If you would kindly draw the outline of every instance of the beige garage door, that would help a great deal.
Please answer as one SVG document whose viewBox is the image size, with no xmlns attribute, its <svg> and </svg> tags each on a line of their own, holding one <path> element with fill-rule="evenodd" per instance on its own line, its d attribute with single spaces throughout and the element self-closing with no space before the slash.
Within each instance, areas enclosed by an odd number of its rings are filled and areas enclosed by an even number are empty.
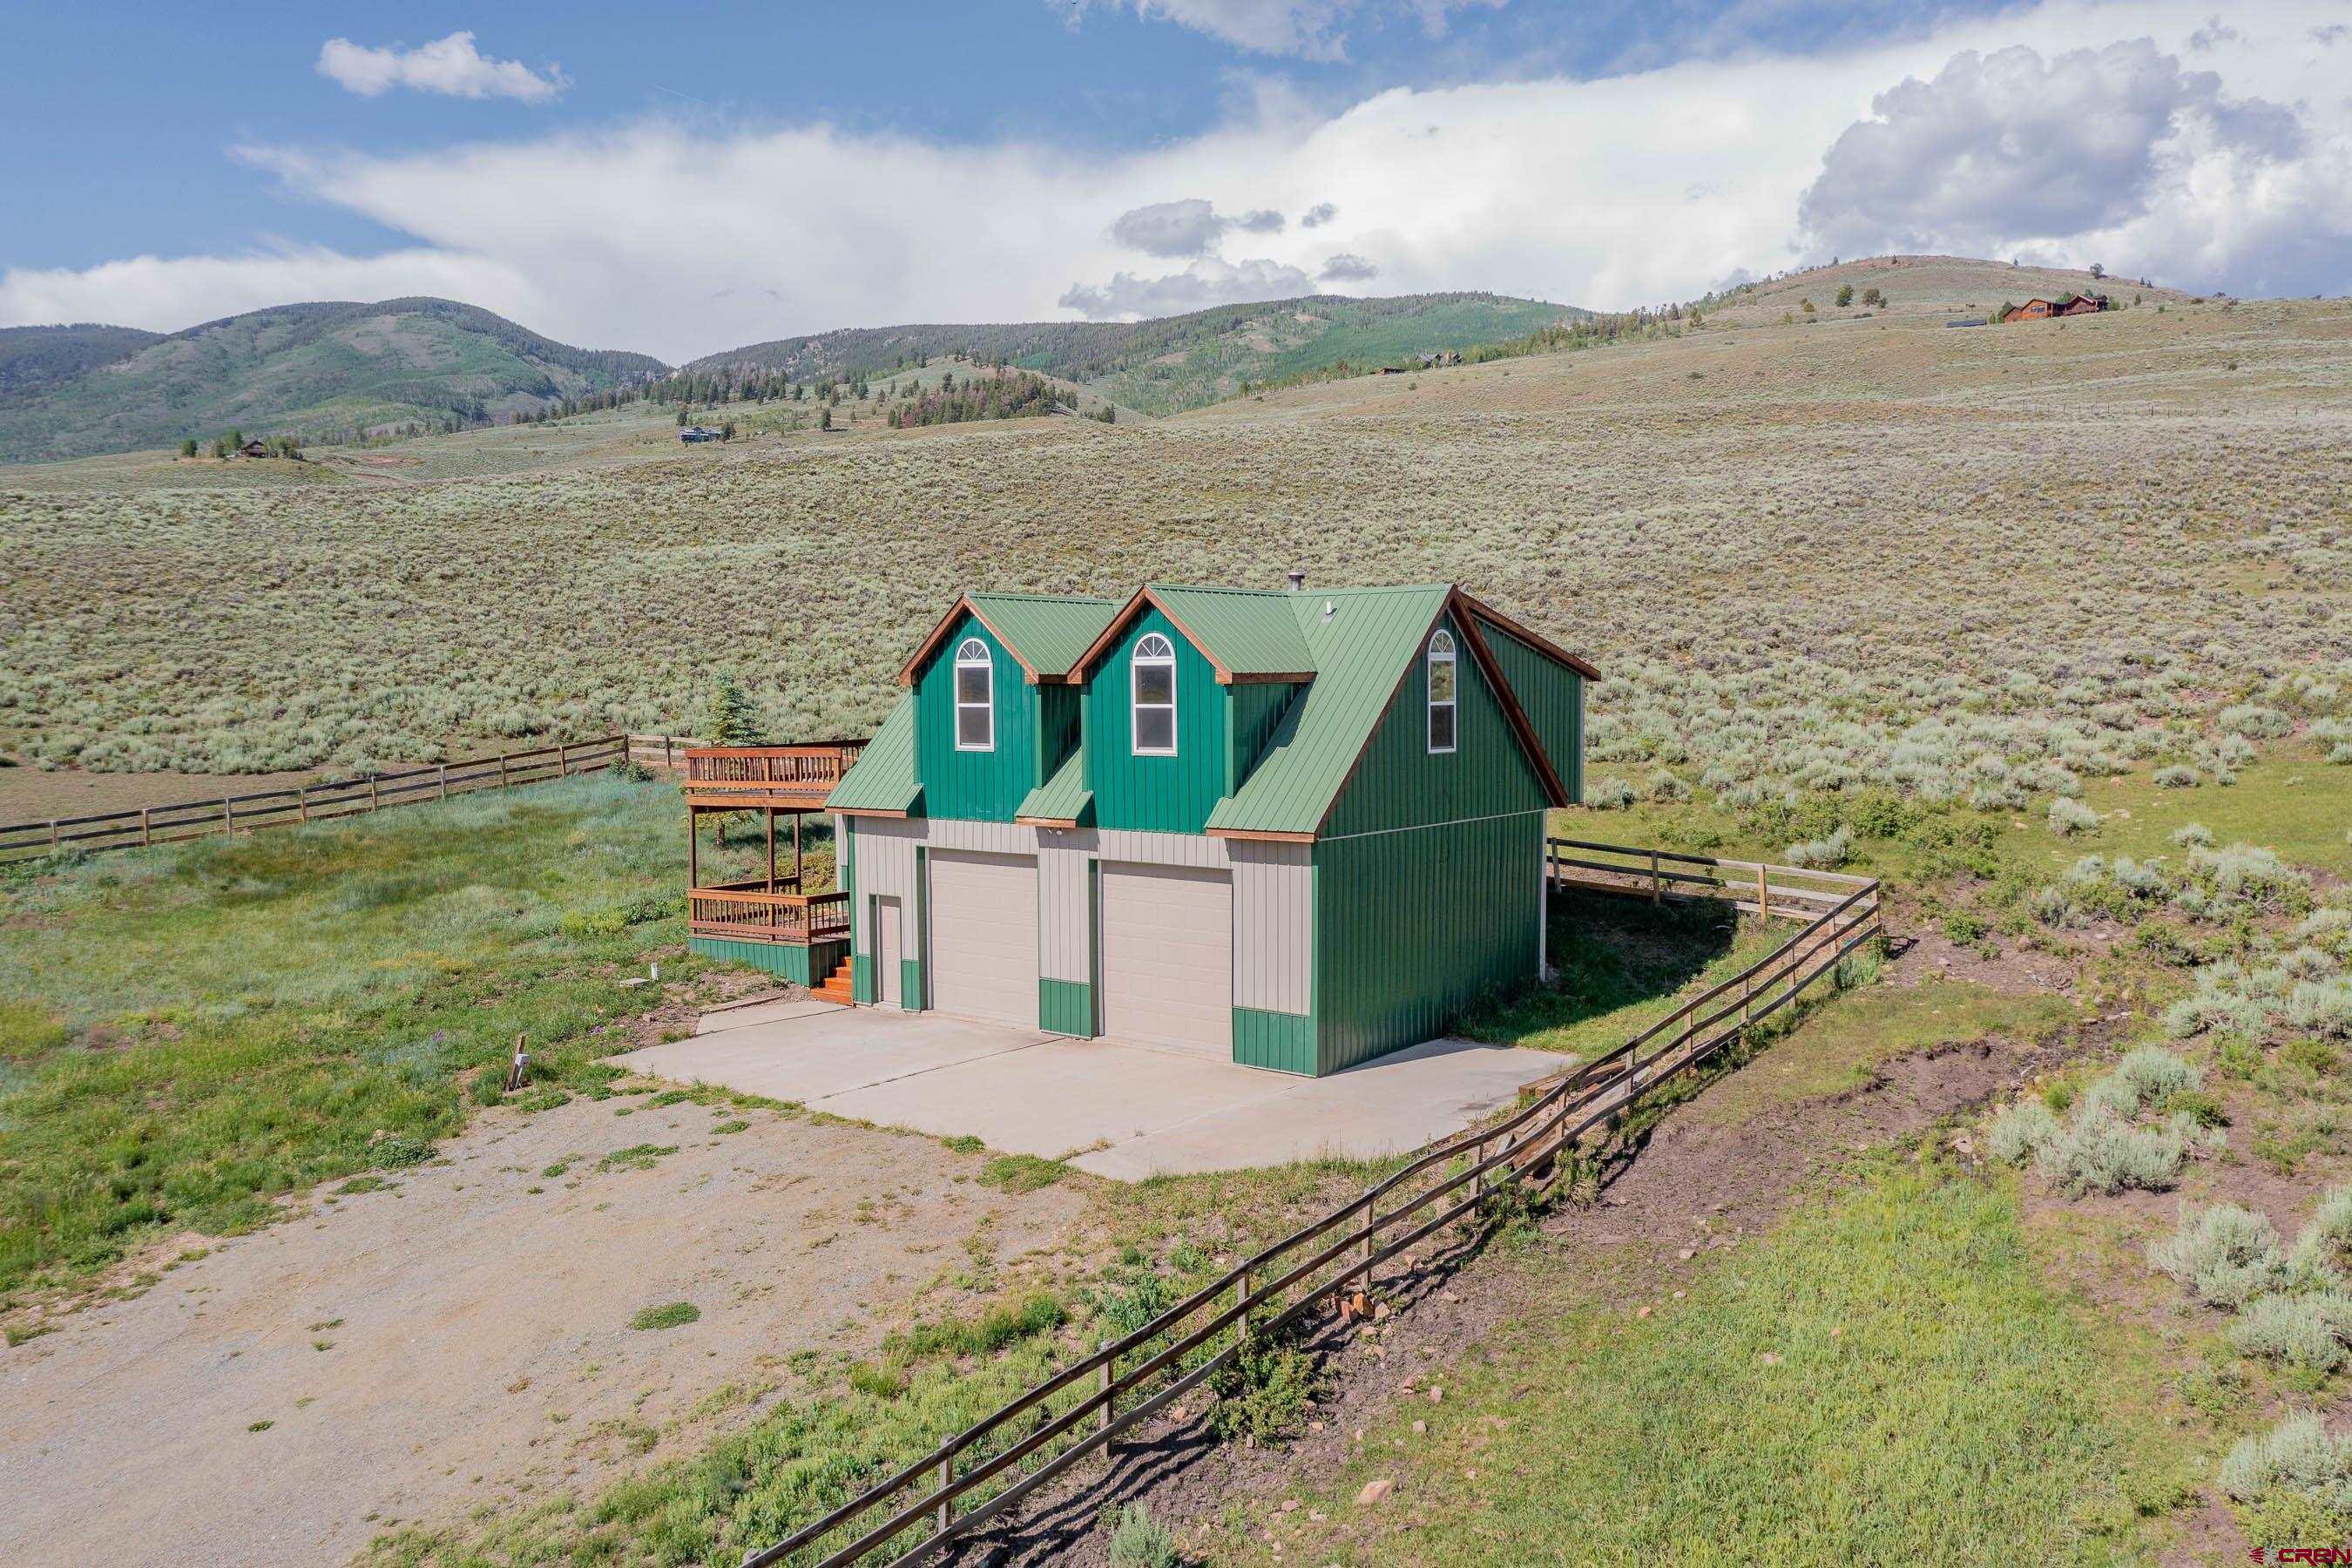
<svg viewBox="0 0 2352 1568">
<path fill-rule="evenodd" d="M 1105 865 L 1102 874 L 1102 1029 L 1110 1037 L 1197 1049 L 1225 1060 L 1231 1054 L 1232 941 L 1232 892 L 1230 873 L 1191 868 Z"/>
<path fill-rule="evenodd" d="M 1037 868 L 1033 857 L 934 851 L 929 858 L 931 1005 L 944 1013 L 1003 1022 L 1034 1029 L 1039 1016 Z"/>
</svg>

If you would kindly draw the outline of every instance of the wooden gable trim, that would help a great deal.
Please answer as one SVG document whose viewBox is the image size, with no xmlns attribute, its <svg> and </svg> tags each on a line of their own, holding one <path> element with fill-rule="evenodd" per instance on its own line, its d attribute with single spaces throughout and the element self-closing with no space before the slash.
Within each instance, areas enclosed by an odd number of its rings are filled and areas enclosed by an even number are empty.
<svg viewBox="0 0 2352 1568">
<path fill-rule="evenodd" d="M 916 674 L 940 647 L 960 617 L 966 612 L 981 623 L 1025 671 L 1027 684 L 1040 684 L 1040 676 L 1011 639 L 1007 638 L 966 595 L 961 594 L 900 669 L 897 682 L 903 687 L 912 687 Z"/>
<path fill-rule="evenodd" d="M 1082 655 L 1062 679 L 1066 684 L 1081 684 L 1095 664 L 1107 654 L 1146 607 L 1158 609 L 1212 666 L 1218 684 L 1232 685 L 1238 679 L 1276 679 L 1297 681 L 1311 679 L 1311 675 L 1238 677 L 1219 659 L 1208 644 L 1196 634 L 1147 586 L 1139 590 L 1113 618 L 1108 627 Z"/>
<path fill-rule="evenodd" d="M 1371 744 L 1423 659 L 1431 638 L 1449 612 L 1454 616 L 1480 668 L 1503 708 L 1507 721 L 1537 770 L 1550 806 L 1564 807 L 1570 804 L 1567 794 L 1515 695 L 1475 627 L 1470 600 L 1456 588 L 1449 588 L 1448 595 L 1416 641 L 1379 719 L 1369 728 L 1358 753 L 1327 803 L 1313 837 L 1319 837 L 1332 812 L 1352 784 Z"/>
<path fill-rule="evenodd" d="M 854 806 L 835 806 L 828 805 L 824 809 L 838 815 L 853 816 L 866 816 L 893 819 L 908 819 L 911 815 L 908 810 Z"/>
<path fill-rule="evenodd" d="M 1210 827 L 1205 830 L 1208 837 L 1240 840 L 1292 843 L 1313 843 L 1317 836 L 1313 833 L 1232 828 L 1228 827 Z"/>
<path fill-rule="evenodd" d="M 1573 669 L 1589 680 L 1600 680 L 1601 677 L 1598 669 L 1586 660 L 1570 653 L 1530 628 L 1466 594 L 1459 594 L 1459 597 L 1470 607 L 1473 614 L 1555 660 Z"/>
</svg>

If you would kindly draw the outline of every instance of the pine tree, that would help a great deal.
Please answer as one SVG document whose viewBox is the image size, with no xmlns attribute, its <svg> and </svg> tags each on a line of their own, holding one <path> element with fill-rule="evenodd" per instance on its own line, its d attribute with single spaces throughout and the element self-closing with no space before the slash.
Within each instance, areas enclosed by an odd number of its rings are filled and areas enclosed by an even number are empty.
<svg viewBox="0 0 2352 1568">
<path fill-rule="evenodd" d="M 709 725 L 710 744 L 717 746 L 739 746 L 757 743 L 757 722 L 751 700 L 730 673 L 722 673 L 718 677 L 711 699 Z"/>
</svg>

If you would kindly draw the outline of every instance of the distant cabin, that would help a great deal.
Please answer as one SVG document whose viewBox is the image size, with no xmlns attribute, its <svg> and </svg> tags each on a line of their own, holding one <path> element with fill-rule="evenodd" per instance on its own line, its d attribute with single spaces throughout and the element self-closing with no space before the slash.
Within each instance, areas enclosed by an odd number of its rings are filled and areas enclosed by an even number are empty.
<svg viewBox="0 0 2352 1568">
<path fill-rule="evenodd" d="M 681 428 L 677 437 L 683 443 L 698 443 L 722 439 L 722 432 L 717 429 L 698 426 Z"/>
<path fill-rule="evenodd" d="M 266 442 L 259 439 L 252 439 L 246 442 L 237 448 L 237 455 L 247 458 L 260 458 L 270 456 L 270 450 Z"/>
<path fill-rule="evenodd" d="M 2011 308 L 1998 319 L 2004 322 L 2049 319 L 2058 317 L 2096 313 L 2109 309 L 2108 298 L 2102 294 L 2085 294 L 2066 293 L 2053 299 L 2034 299 Z"/>
</svg>

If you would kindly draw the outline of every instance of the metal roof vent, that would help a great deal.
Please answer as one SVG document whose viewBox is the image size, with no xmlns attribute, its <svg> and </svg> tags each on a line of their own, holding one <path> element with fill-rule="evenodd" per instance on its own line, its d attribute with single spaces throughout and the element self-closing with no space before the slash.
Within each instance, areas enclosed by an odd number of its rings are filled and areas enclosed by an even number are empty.
<svg viewBox="0 0 2352 1568">
<path fill-rule="evenodd" d="M 1336 611 L 1336 604 L 1332 601 L 1327 598 L 1322 610 L 1322 619 L 1328 623 L 1334 616 Z"/>
<path fill-rule="evenodd" d="M 1288 591 L 1294 593 L 1302 592 L 1307 575 L 1302 570 L 1292 569 L 1286 574 Z"/>
</svg>

